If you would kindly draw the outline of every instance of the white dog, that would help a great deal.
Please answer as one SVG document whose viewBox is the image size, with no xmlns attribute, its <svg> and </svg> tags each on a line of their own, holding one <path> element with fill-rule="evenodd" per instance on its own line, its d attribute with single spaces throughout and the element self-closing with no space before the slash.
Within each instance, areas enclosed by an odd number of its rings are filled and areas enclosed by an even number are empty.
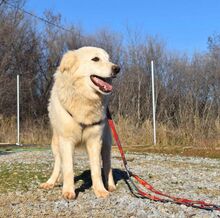
<svg viewBox="0 0 220 218">
<path fill-rule="evenodd" d="M 48 189 L 53 188 L 59 177 L 63 176 L 63 194 L 64 198 L 69 199 L 75 198 L 74 178 L 73 167 L 73 161 L 72 156 L 74 151 L 74 147 L 79 144 L 85 144 L 88 152 L 90 163 L 92 182 L 94 191 L 97 197 L 105 197 L 112 191 L 116 189 L 112 175 L 111 162 L 111 135 L 109 127 L 107 123 L 106 114 L 106 110 L 108 102 L 108 97 L 112 90 L 112 78 L 116 77 L 120 70 L 118 66 L 109 61 L 109 55 L 103 49 L 92 47 L 84 47 L 77 50 L 67 52 L 63 57 L 55 75 L 55 82 L 51 94 L 48 110 L 53 132 L 52 142 L 51 145 L 55 160 L 53 172 L 49 180 L 45 183 L 41 184 L 41 188 Z M 104 172 L 105 183 L 103 184 L 101 173 L 101 160 Z"/>
</svg>

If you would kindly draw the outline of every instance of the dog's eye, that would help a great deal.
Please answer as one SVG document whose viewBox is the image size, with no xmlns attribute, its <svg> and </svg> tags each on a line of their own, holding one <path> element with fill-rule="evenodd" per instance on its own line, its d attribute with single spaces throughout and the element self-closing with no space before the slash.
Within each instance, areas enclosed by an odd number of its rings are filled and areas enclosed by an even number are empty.
<svg viewBox="0 0 220 218">
<path fill-rule="evenodd" d="M 96 57 L 92 58 L 92 61 L 98 62 L 100 59 L 99 57 Z"/>
</svg>

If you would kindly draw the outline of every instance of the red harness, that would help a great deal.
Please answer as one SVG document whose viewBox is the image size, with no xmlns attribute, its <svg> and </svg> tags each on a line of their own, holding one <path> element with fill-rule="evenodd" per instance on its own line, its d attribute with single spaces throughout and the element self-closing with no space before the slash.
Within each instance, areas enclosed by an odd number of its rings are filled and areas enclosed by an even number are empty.
<svg viewBox="0 0 220 218">
<path fill-rule="evenodd" d="M 127 173 L 130 184 L 128 183 L 129 187 L 131 191 L 136 197 L 145 198 L 155 201 L 164 202 L 169 202 L 177 204 L 184 204 L 182 205 L 208 210 L 216 210 L 220 211 L 220 205 L 210 204 L 203 201 L 197 200 L 191 200 L 183 198 L 178 198 L 164 193 L 156 189 L 146 181 L 130 171 L 128 167 L 124 152 L 117 133 L 115 127 L 115 126 L 108 108 L 107 109 L 107 113 L 108 123 L 112 131 L 113 135 L 114 138 L 120 152 L 123 162 L 123 164 Z M 140 184 L 148 190 L 157 195 L 153 195 L 141 190 L 137 185 L 133 182 L 132 177 Z M 167 198 L 162 198 L 158 196 L 162 196 Z"/>
</svg>

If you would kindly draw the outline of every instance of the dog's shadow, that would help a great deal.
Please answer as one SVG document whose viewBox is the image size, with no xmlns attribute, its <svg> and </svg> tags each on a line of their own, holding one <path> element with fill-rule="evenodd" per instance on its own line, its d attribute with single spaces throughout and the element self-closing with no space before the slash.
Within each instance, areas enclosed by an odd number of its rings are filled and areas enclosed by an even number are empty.
<svg viewBox="0 0 220 218">
<path fill-rule="evenodd" d="M 76 183 L 80 181 L 81 181 L 84 183 L 80 185 L 80 187 L 75 190 L 76 196 L 77 198 L 80 192 L 84 192 L 89 189 L 91 188 L 92 184 L 91 176 L 91 172 L 90 170 L 86 170 L 79 175 L 74 177 L 74 182 Z M 127 173 L 125 171 L 118 169 L 113 169 L 113 176 L 115 184 L 116 184 L 121 180 L 122 180 L 126 181 L 128 178 Z"/>
</svg>

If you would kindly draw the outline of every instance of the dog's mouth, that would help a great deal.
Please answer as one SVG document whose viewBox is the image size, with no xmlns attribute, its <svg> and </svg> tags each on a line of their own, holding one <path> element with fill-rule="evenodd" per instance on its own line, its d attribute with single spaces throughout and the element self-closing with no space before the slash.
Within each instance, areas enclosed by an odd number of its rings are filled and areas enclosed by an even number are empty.
<svg viewBox="0 0 220 218">
<path fill-rule="evenodd" d="M 110 93 L 112 90 L 112 77 L 110 77 L 104 78 L 99 76 L 93 75 L 91 75 L 90 78 L 94 85 L 98 87 L 102 92 L 106 93 Z"/>
</svg>

